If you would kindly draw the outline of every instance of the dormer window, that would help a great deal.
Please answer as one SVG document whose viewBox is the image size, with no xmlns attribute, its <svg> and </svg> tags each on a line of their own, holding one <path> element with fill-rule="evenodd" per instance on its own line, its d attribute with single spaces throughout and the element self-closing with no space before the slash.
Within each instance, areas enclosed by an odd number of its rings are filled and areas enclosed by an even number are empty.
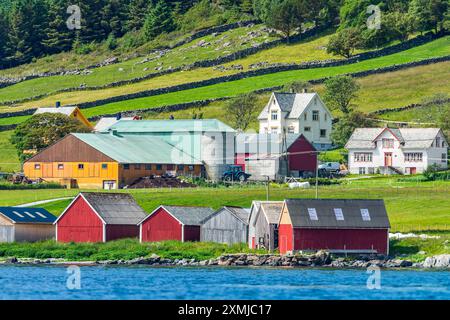
<svg viewBox="0 0 450 320">
<path fill-rule="evenodd" d="M 278 120 L 278 111 L 276 110 L 272 110 L 271 113 L 271 120 L 275 120 L 274 121 Z"/>
<path fill-rule="evenodd" d="M 382 139 L 383 147 L 383 148 L 390 149 L 394 148 L 394 139 Z"/>
</svg>

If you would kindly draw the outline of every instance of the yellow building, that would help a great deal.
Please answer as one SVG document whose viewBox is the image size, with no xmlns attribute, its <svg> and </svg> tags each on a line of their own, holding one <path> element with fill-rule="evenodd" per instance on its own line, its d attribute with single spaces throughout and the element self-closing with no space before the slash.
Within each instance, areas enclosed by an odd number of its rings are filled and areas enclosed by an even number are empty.
<svg viewBox="0 0 450 320">
<path fill-rule="evenodd" d="M 83 114 L 79 108 L 75 106 L 64 107 L 60 107 L 58 102 L 56 107 L 52 107 L 38 108 L 34 114 L 52 113 L 63 114 L 68 116 L 68 117 L 76 119 L 88 127 L 92 129 L 94 127 L 93 126 Z"/>
</svg>

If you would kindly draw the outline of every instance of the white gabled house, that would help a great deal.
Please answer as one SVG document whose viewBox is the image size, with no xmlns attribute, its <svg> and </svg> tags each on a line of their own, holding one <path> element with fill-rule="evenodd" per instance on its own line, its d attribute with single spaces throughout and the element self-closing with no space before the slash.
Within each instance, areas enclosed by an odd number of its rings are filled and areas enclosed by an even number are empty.
<svg viewBox="0 0 450 320">
<path fill-rule="evenodd" d="M 332 145 L 330 137 L 332 129 L 332 115 L 317 93 L 303 93 L 299 94 L 293 93 L 272 93 L 269 101 L 260 114 L 258 118 L 260 125 L 259 134 L 302 134 L 313 144 L 316 149 L 321 150 L 329 149 Z"/>
<path fill-rule="evenodd" d="M 398 129 L 384 128 L 358 128 L 353 133 L 345 147 L 349 151 L 348 160 L 350 174 L 372 174 L 376 173 L 389 174 L 412 174 L 421 173 L 434 163 L 442 169 L 448 169 L 448 144 L 441 129 L 437 128 L 402 128 Z"/>
</svg>

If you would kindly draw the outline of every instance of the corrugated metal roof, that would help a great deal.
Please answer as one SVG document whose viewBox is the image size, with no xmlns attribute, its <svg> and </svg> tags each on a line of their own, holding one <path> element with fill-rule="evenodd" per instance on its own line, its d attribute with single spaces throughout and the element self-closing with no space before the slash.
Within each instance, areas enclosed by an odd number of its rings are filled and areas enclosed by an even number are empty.
<svg viewBox="0 0 450 320">
<path fill-rule="evenodd" d="M 382 128 L 356 128 L 345 147 L 348 149 L 374 149 L 375 147 L 374 140 L 387 129 L 402 143 L 402 149 L 425 149 L 430 147 L 441 130 L 438 128 L 402 128 L 398 129 Z"/>
<path fill-rule="evenodd" d="M 124 117 L 119 120 L 118 121 L 117 117 L 102 117 L 96 124 L 94 128 L 95 131 L 100 132 L 105 131 L 109 128 L 116 123 L 121 120 L 133 120 L 133 117 Z"/>
<path fill-rule="evenodd" d="M 69 116 L 74 112 L 77 107 L 57 107 L 59 108 L 53 107 L 46 107 L 42 108 L 38 108 L 34 114 L 50 113 L 59 114 L 63 114 Z"/>
<path fill-rule="evenodd" d="M 33 208 L 11 207 L 0 207 L 0 215 L 2 215 L 6 218 L 10 220 L 14 223 L 18 223 L 33 224 L 33 223 L 40 224 L 52 224 L 56 221 L 56 217 L 46 210 L 41 208 Z"/>
<path fill-rule="evenodd" d="M 202 221 L 211 215 L 214 214 L 214 210 L 212 208 L 204 207 L 200 207 L 178 206 L 164 206 L 162 207 L 166 210 L 182 223 L 185 225 L 201 225 Z"/>
<path fill-rule="evenodd" d="M 73 133 L 74 136 L 109 157 L 120 163 L 151 163 L 174 164 L 184 164 L 188 165 L 203 164 L 200 160 L 196 159 L 186 152 L 179 149 L 167 142 L 161 139 L 155 137 L 142 135 L 128 135 L 122 136 L 105 133 Z M 130 121 L 134 123 L 140 121 Z"/>
<path fill-rule="evenodd" d="M 83 192 L 81 194 L 107 224 L 118 225 L 136 225 L 147 216 L 147 213 L 141 208 L 130 194 L 122 193 L 87 193 Z"/>
<path fill-rule="evenodd" d="M 120 120 L 109 128 L 111 130 L 116 130 L 120 133 L 135 133 L 178 132 L 235 132 L 235 130 L 227 125 L 216 119 L 207 119 L 203 120 L 142 120 L 138 121 Z"/>
<path fill-rule="evenodd" d="M 324 199 L 286 199 L 285 203 L 289 212 L 293 227 L 316 228 L 390 228 L 389 218 L 383 200 Z M 344 219 L 339 221 L 336 217 L 336 213 L 334 209 L 341 209 Z M 362 217 L 367 209 L 370 219 L 366 220 Z M 317 220 L 312 219 L 315 213 L 317 216 Z"/>
</svg>

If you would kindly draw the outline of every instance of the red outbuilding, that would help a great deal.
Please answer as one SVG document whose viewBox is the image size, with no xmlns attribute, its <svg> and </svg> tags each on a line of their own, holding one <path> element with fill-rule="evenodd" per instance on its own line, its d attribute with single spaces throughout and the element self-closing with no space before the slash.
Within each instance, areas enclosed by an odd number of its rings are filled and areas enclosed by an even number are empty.
<svg viewBox="0 0 450 320">
<path fill-rule="evenodd" d="M 389 235 L 390 223 L 383 200 L 345 200 L 323 199 L 287 199 L 284 203 L 279 222 L 279 245 L 280 253 L 284 254 L 296 251 L 310 251 L 325 250 L 337 253 L 370 253 L 389 254 Z"/>
<path fill-rule="evenodd" d="M 124 238 L 138 238 L 139 234 L 139 230 L 138 223 L 147 216 L 143 209 L 138 205 L 131 195 L 127 194 L 107 193 L 80 193 L 65 210 L 56 221 L 56 240 L 60 242 L 104 242 Z"/>
<path fill-rule="evenodd" d="M 201 221 L 214 214 L 214 210 L 210 208 L 202 207 L 163 206 L 160 206 L 140 223 L 140 238 L 141 242 L 154 242 L 171 240 L 186 241 L 200 241 L 200 233 Z"/>
</svg>

